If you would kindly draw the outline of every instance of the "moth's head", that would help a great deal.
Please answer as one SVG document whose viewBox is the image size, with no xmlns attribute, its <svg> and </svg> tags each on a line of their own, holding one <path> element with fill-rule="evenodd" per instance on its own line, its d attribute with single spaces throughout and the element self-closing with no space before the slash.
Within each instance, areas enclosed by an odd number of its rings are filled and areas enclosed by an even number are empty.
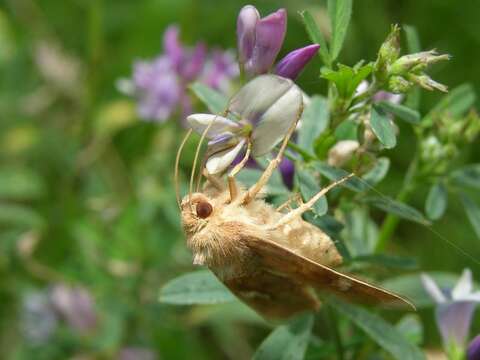
<svg viewBox="0 0 480 360">
<path fill-rule="evenodd" d="M 203 193 L 193 193 L 192 195 L 188 195 L 183 198 L 181 202 L 181 211 L 182 223 L 184 230 L 188 235 L 196 233 L 204 227 L 212 217 L 215 210 L 215 206 L 213 201 Z"/>
</svg>

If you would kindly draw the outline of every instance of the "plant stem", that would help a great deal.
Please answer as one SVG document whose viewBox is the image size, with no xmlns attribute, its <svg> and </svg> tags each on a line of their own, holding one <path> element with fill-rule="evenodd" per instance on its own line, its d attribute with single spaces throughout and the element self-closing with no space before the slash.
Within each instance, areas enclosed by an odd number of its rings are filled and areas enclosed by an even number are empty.
<svg viewBox="0 0 480 360">
<path fill-rule="evenodd" d="M 419 157 L 417 153 L 413 160 L 410 164 L 407 170 L 406 175 L 402 187 L 400 191 L 396 196 L 395 200 L 401 202 L 407 202 L 412 194 L 416 187 L 415 177 L 416 177 L 418 169 Z M 375 248 L 375 252 L 378 253 L 384 251 L 397 227 L 400 220 L 399 217 L 393 214 L 388 214 L 383 222 L 379 232 L 377 243 Z"/>
<path fill-rule="evenodd" d="M 296 144 L 292 142 L 288 142 L 288 148 L 292 149 L 293 150 L 302 156 L 306 161 L 315 159 L 315 156 L 314 156 L 303 149 Z"/>
<path fill-rule="evenodd" d="M 338 326 L 338 319 L 336 315 L 335 310 L 331 308 L 333 307 L 327 306 L 326 309 L 328 320 L 330 323 L 330 327 L 332 330 L 333 340 L 335 344 L 337 355 L 338 360 L 344 360 L 344 348 L 340 332 Z"/>
</svg>

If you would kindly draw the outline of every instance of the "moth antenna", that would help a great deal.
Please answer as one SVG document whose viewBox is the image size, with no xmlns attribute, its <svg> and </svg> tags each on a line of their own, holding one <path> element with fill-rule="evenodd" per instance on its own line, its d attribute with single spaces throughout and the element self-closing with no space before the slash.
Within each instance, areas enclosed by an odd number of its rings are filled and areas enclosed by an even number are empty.
<svg viewBox="0 0 480 360">
<path fill-rule="evenodd" d="M 201 180 L 204 175 L 204 173 L 202 170 L 205 166 L 206 161 L 206 157 L 204 156 L 202 160 L 200 169 L 201 169 L 198 174 L 195 187 L 195 192 L 198 192 L 200 188 L 201 184 Z"/>
<path fill-rule="evenodd" d="M 191 174 L 189 188 L 189 197 L 191 198 L 193 191 L 193 186 L 195 177 L 195 173 L 199 156 L 200 150 L 207 133 L 216 120 L 216 118 L 214 118 L 208 125 L 203 132 L 200 139 L 198 144 L 197 147 L 195 155 Z"/>
<path fill-rule="evenodd" d="M 189 129 L 186 134 L 181 143 L 177 151 L 175 163 L 174 177 L 174 181 L 176 194 L 177 203 L 180 210 L 181 208 L 181 198 L 180 194 L 179 173 L 179 165 L 181 154 L 186 143 L 192 132 L 192 129 Z"/>
</svg>

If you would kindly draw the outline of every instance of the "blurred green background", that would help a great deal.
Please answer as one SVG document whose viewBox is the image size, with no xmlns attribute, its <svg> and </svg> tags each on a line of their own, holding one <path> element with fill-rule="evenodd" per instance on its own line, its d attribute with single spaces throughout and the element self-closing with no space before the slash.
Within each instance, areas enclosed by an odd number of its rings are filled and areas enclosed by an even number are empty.
<svg viewBox="0 0 480 360">
<path fill-rule="evenodd" d="M 184 43 L 191 44 L 203 39 L 209 46 L 235 49 L 236 15 L 245 2 L 209 0 L 1 0 L 0 5 L 0 339 L 1 358 L 11 359 L 61 359 L 82 356 L 89 358 L 114 358 L 131 355 L 140 359 L 153 355 L 165 359 L 195 359 L 248 358 L 270 329 L 255 315 L 240 304 L 194 308 L 171 307 L 157 303 L 158 290 L 167 280 L 193 268 L 180 228 L 171 180 L 176 146 L 182 138 L 175 118 L 163 125 L 141 122 L 135 115 L 133 102 L 115 90 L 115 80 L 130 75 L 134 59 L 153 57 L 161 52 L 161 37 L 168 24 L 176 23 L 180 26 Z M 351 66 L 361 59 L 373 60 L 392 23 L 415 25 L 424 49 L 434 48 L 452 55 L 452 60 L 435 68 L 434 79 L 451 87 L 470 81 L 480 93 L 480 48 L 479 1 L 356 0 L 353 17 L 340 61 Z M 418 258 L 420 269 L 458 272 L 470 266 L 479 280 L 480 267 L 424 227 L 403 221 L 397 231 L 391 251 Z M 31 330 L 47 332 L 57 320 L 45 321 L 45 300 L 61 284 L 79 286 L 93 298 L 94 317 L 81 334 L 60 321 L 52 334 L 36 334 L 38 340 L 32 341 Z M 327 19 L 324 1 L 272 1 L 251 1 L 263 15 L 284 6 L 289 12 L 288 32 L 281 56 L 291 50 L 309 42 L 297 12 L 304 9 L 312 10 L 320 27 L 326 27 Z M 454 202 L 443 219 L 434 225 L 435 230 L 476 258 L 480 258 L 480 246 L 460 206 Z M 379 190 L 392 195 L 402 180 L 412 152 L 410 130 L 402 127 L 402 140 L 393 153 L 393 169 Z M 308 93 L 325 93 L 325 82 L 317 78 L 321 62 L 316 58 L 298 80 Z M 70 62 L 64 73 L 61 58 L 42 66 L 42 55 L 66 53 Z M 440 94 L 423 92 L 422 108 L 423 114 L 440 98 Z M 470 162 L 478 162 L 480 157 L 478 141 L 463 156 Z M 412 204 L 422 210 L 426 194 L 425 188 L 416 194 Z M 89 307 L 79 294 L 79 316 L 87 320 Z M 435 327 L 427 328 L 427 343 L 439 343 Z M 187 168 L 192 159 L 191 148 L 182 162 Z M 431 313 L 424 318 L 431 322 Z"/>
</svg>

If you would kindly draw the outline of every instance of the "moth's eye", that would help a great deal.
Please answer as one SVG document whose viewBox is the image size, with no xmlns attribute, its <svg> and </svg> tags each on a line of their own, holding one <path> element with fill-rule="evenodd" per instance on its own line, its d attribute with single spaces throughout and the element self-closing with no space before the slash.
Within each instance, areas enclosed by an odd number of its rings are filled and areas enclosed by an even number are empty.
<svg viewBox="0 0 480 360">
<path fill-rule="evenodd" d="M 204 219 L 210 216 L 213 210 L 212 206 L 210 203 L 202 201 L 202 202 L 197 203 L 196 208 L 196 210 L 197 216 L 203 219 Z"/>
</svg>

